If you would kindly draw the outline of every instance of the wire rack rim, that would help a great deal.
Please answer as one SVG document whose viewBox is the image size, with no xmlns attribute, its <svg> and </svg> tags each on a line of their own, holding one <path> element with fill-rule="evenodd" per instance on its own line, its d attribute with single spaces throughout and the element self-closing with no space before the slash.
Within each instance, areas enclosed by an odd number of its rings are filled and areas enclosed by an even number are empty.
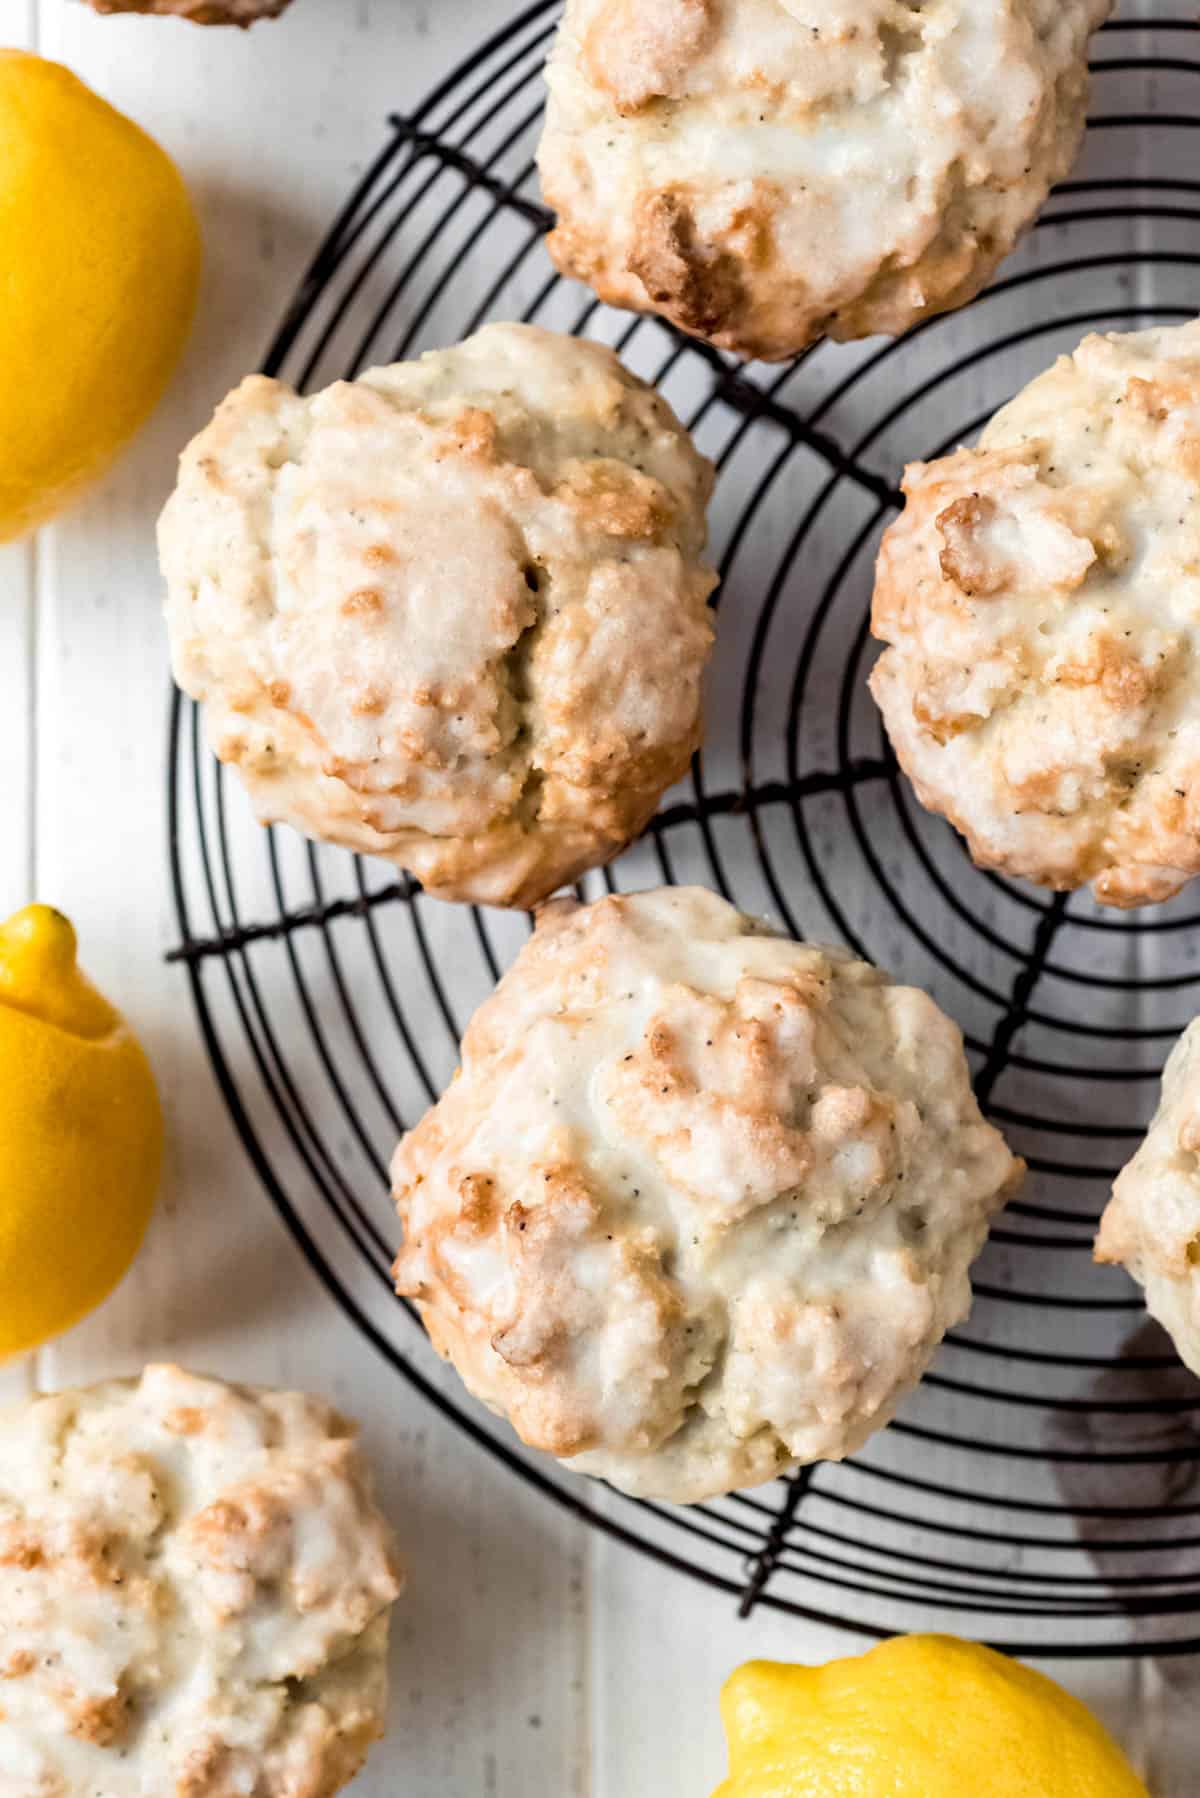
<svg viewBox="0 0 1200 1798">
<path fill-rule="evenodd" d="M 257 943 L 281 939 L 302 987 L 293 950 L 293 933 L 304 928 L 318 931 L 332 955 L 333 925 L 344 919 L 373 930 L 374 915 L 386 905 L 407 904 L 417 918 L 417 886 L 401 879 L 373 888 L 367 886 L 361 864 L 354 870 L 359 893 L 318 897 L 310 907 L 287 908 L 269 835 L 280 913 L 279 918 L 243 921 L 238 917 L 227 847 L 223 840 L 228 908 L 218 903 L 216 886 L 209 885 L 214 928 L 206 934 L 192 933 L 181 837 L 184 765 L 180 696 L 172 699 L 169 766 L 176 771 L 168 795 L 172 879 L 180 940 L 169 956 L 185 965 L 206 1046 L 224 1096 L 258 1175 L 294 1237 L 328 1291 L 387 1362 L 506 1467 L 582 1519 L 663 1562 L 737 1598 L 744 1614 L 762 1604 L 776 1610 L 838 1624 L 868 1638 L 888 1634 L 890 1627 L 871 1619 L 846 1614 L 790 1597 L 770 1585 L 772 1576 L 783 1571 L 808 1580 L 790 1557 L 801 1556 L 819 1562 L 821 1554 L 794 1540 L 796 1531 L 821 1539 L 821 1529 L 810 1521 L 808 1501 L 836 1503 L 855 1511 L 854 1500 L 820 1490 L 819 1470 L 809 1470 L 787 1482 L 783 1510 L 748 1502 L 772 1520 L 756 1552 L 742 1556 L 740 1579 L 714 1570 L 627 1526 L 597 1504 L 589 1504 L 566 1479 L 554 1479 L 513 1450 L 432 1384 L 414 1363 L 394 1348 L 352 1292 L 328 1264 L 267 1157 L 227 1059 L 206 985 L 221 962 L 238 1010 L 248 1003 L 261 1009 L 261 999 L 254 988 L 247 952 Z M 504 52 L 518 33 L 539 25 L 558 10 L 555 0 L 538 0 L 476 50 L 459 69 L 452 72 L 409 116 L 397 115 L 392 135 L 342 210 L 312 263 L 295 301 L 286 314 L 266 362 L 280 369 L 301 333 L 318 297 L 324 293 L 379 207 L 386 205 L 427 155 L 440 159 L 506 209 L 521 216 L 539 232 L 549 220 L 545 210 L 516 191 L 521 181 L 505 182 L 440 135 L 448 126 L 435 122 L 435 114 L 460 91 L 468 77 L 486 71 L 489 60 Z M 829 483 L 854 479 L 882 508 L 895 504 L 898 497 L 888 478 L 857 462 L 863 444 L 850 453 L 815 428 L 812 416 L 800 417 L 713 352 L 710 356 L 688 338 L 677 344 L 675 355 L 686 352 L 707 362 L 714 391 L 742 416 L 743 427 L 763 421 L 785 428 L 791 440 L 815 448 L 827 463 Z M 986 1100 L 996 1081 L 998 1060 L 1017 1065 L 1012 1039 L 1025 1023 L 1038 1021 L 1038 1013 L 1029 1003 L 1037 977 L 1056 972 L 1048 956 L 1049 942 L 1064 922 L 1062 914 L 1021 896 L 1039 915 L 1033 927 L 1033 952 L 1043 945 L 1042 962 L 1033 981 L 1021 986 L 1028 967 L 1017 970 L 1007 1009 L 985 1057 L 983 1073 Z M 706 797 L 698 784 L 695 800 L 673 806 L 651 826 L 650 838 L 658 849 L 661 836 L 677 825 L 706 825 L 712 818 L 744 815 L 757 834 L 757 813 L 764 807 L 795 800 L 795 789 L 781 782 L 777 791 L 723 792 Z M 930 1582 L 883 1567 L 849 1565 L 827 1556 L 843 1572 L 858 1576 L 853 1582 L 816 1576 L 817 1585 L 834 1585 L 860 1593 L 869 1591 L 888 1601 L 912 1591 L 929 1601 Z M 683 1528 L 729 1553 L 739 1552 L 731 1533 L 756 1539 L 749 1526 L 707 1509 L 684 1520 L 660 1511 L 656 1520 Z M 1037 1640 L 1038 1654 L 1095 1658 L 1140 1651 L 1138 1643 L 1073 1640 L 1047 1644 Z M 1083 1608 L 1054 1609 L 1014 1603 L 1007 1604 L 965 1603 L 961 1607 L 983 1616 L 995 1614 L 1014 1618 L 1036 1614 L 1056 1617 L 1077 1626 L 1087 1621 Z M 1167 113 L 1152 115 L 1131 112 L 1101 117 L 1093 122 L 1100 130 L 1142 125 L 1195 127 L 1199 120 Z M 1109 1457 L 1114 1464 L 1163 1459 L 1170 1464 L 1186 1463 L 1196 1457 L 1190 1448 L 1169 1451 L 1119 1451 Z M 997 1500 L 986 1494 L 960 1494 L 961 1500 L 1063 1516 L 1062 1506 L 1015 1499 Z M 1113 21 L 1109 31 L 1200 30 L 1200 21 Z M 1098 62 L 1104 75 L 1151 66 L 1175 66 L 1179 59 L 1128 57 Z M 1154 1643 L 1143 1651 L 1161 1654 L 1194 1653 L 1200 1646 L 1200 1638 L 1178 1638 Z M 850 1463 L 852 1471 L 918 1489 L 922 1483 L 888 1469 Z M 1068 1588 L 1084 1582 L 1082 1576 L 1027 1573 L 1028 1583 Z M 900 1423 L 895 1434 L 927 1442 L 947 1441 L 957 1446 L 956 1438 Z M 1074 211 L 1053 206 L 1047 224 L 1063 224 L 1072 219 L 1094 220 L 1103 214 L 1082 209 Z M 1198 1506 L 1167 1506 L 1145 1513 L 1152 1520 L 1198 1514 Z M 1075 1514 L 1121 1517 L 1137 1513 L 1137 1507 L 1082 1507 Z M 936 1374 L 931 1382 L 979 1398 L 984 1390 Z M 193 722 L 196 820 L 203 827 L 200 770 Z M 1114 1542 L 1112 1552 L 1160 1552 L 1167 1544 Z M 509 61 L 510 68 L 523 56 L 533 56 L 547 33 L 532 34 Z M 1129 1617 L 1128 1609 L 1102 1610 L 1103 1596 L 1085 1600 L 1091 1616 Z M 976 1598 L 990 1601 L 1006 1575 L 999 1569 L 985 1575 L 994 1584 L 977 1588 Z M 1046 1540 L 1047 1551 L 1084 1550 L 1086 1543 Z M 1111 1400 L 1102 1407 L 1112 1412 L 1138 1410 L 1138 1401 Z M 1090 1451 L 1059 1450 L 1059 1460 L 1095 1460 Z M 1162 185 L 1175 191 L 1199 191 L 1200 185 L 1172 179 Z M 320 1187 L 335 1178 L 332 1167 L 326 1176 L 315 1163 L 312 1175 Z M 1039 1238 L 1010 1232 L 1014 1246 L 1033 1246 Z M 956 1345 L 1002 1355 L 996 1345 L 960 1342 Z M 235 963 L 251 983 L 246 994 L 235 985 Z M 1020 1404 L 1020 1396 L 992 1387 L 993 1397 Z M 946 1602 L 951 1609 L 959 1602 L 959 1587 L 948 1586 Z M 1129 1365 L 1159 1366 L 1162 1358 L 1136 1357 Z M 1030 1648 L 1029 1639 L 995 1644 L 1020 1651 Z M 1021 1296 L 993 1289 L 992 1298 L 1008 1302 Z M 1072 926 L 1099 928 L 1092 920 L 1071 918 Z M 1067 185 L 1081 197 L 1090 188 L 1087 182 Z M 1159 1583 L 1186 1586 L 1189 1575 L 1183 1575 Z M 1178 207 L 1169 216 L 1190 219 L 1191 210 Z M 453 117 L 462 117 L 474 100 L 469 96 Z M 1131 180 L 1127 185 L 1148 189 L 1159 183 Z M 948 1572 L 947 1565 L 925 1557 L 931 1567 Z M 1128 208 L 1130 214 L 1154 212 L 1152 207 Z M 931 1527 L 915 1516 L 907 1521 L 914 1527 Z M 1066 1171 L 1055 1162 L 1040 1164 L 1057 1172 Z M 1180 1400 L 1177 1410 L 1192 1409 L 1192 1401 Z M 1196 73 L 1196 64 L 1182 63 L 1183 72 Z M 278 1048 L 268 1038 L 267 1048 L 278 1060 Z M 1163 261 L 1192 262 L 1191 258 L 1168 256 Z M 1148 1038 L 1163 1037 L 1166 1031 L 1148 1031 Z M 331 1079 L 340 1079 L 331 1063 L 327 1069 Z M 1078 1365 L 1093 1365 L 1087 1356 L 1079 1356 Z M 1137 1078 L 1151 1078 L 1148 1070 L 1137 1070 Z M 1000 285 L 1016 286 L 1030 275 Z M 947 1496 L 945 1486 L 927 1488 Z M 1008 1544 L 1013 1538 L 1001 1533 L 997 1539 Z M 904 1560 L 904 1551 L 895 1550 L 896 1560 Z M 912 1555 L 913 1564 L 923 1564 L 922 1557 Z M 1021 1577 L 1021 1570 L 1011 1572 L 1014 1582 Z M 880 1516 L 895 1519 L 895 1511 Z"/>
</svg>

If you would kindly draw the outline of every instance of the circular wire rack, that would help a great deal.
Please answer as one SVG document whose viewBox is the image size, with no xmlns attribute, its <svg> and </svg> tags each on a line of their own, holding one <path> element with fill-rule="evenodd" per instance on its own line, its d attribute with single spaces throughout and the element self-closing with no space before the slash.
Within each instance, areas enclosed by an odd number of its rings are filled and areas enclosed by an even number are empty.
<svg viewBox="0 0 1200 1798">
<path fill-rule="evenodd" d="M 458 1386 L 389 1282 L 395 1231 L 386 1170 L 394 1143 L 450 1078 L 462 1025 L 524 940 L 524 918 L 436 903 L 392 869 L 255 825 L 241 794 L 204 747 L 195 707 L 174 695 L 169 744 L 169 829 L 179 945 L 217 1078 L 265 1188 L 332 1298 L 393 1369 L 493 1456 L 575 1515 L 731 1596 L 744 1615 L 762 1605 L 871 1634 L 938 1626 L 1044 1656 L 1200 1651 L 1200 1393 L 1122 1275 L 1091 1264 L 1091 1237 L 1113 1176 L 1146 1126 L 1164 1053 L 1197 1008 L 1200 950 L 1195 897 L 1129 916 L 974 869 L 948 826 L 923 814 L 898 773 L 865 688 L 872 559 L 906 460 L 935 456 L 972 437 L 992 409 L 1087 330 L 1177 322 L 1196 313 L 1200 182 L 1187 177 L 1200 126 L 1200 28 L 1189 8 L 1125 9 L 1095 40 L 1091 121 L 1083 160 L 989 290 L 963 312 L 926 322 L 897 341 L 817 346 L 785 368 L 742 365 L 651 320 L 609 311 L 550 267 L 532 157 L 540 120 L 542 63 L 560 5 L 538 0 L 484 43 L 408 116 L 400 116 L 316 255 L 263 365 L 303 390 L 465 336 L 489 318 L 521 318 L 605 340 L 665 393 L 720 471 L 711 524 L 723 580 L 706 746 L 638 845 L 580 889 L 585 895 L 693 879 L 807 937 L 840 941 L 932 993 L 963 1026 L 979 1099 L 1031 1169 L 976 1268 L 974 1308 L 895 1421 L 850 1459 L 687 1510 L 629 1499 L 532 1454 Z"/>
</svg>

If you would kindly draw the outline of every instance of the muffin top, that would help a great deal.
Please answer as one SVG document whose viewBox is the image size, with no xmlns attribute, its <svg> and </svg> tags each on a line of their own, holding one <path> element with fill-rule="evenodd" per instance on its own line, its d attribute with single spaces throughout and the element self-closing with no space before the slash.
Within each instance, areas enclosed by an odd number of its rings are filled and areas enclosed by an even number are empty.
<svg viewBox="0 0 1200 1798">
<path fill-rule="evenodd" d="M 569 0 L 548 68 L 550 96 L 539 161 L 545 196 L 559 217 L 549 248 L 562 271 L 590 283 L 606 302 L 660 313 L 682 329 L 743 355 L 787 359 L 823 333 L 842 339 L 900 331 L 919 319 L 961 304 L 977 292 L 1075 157 L 1085 118 L 1087 36 L 1110 10 L 1106 0 L 673 0 Z"/>
<path fill-rule="evenodd" d="M 382 1728 L 386 1688 L 387 1614 L 402 1585 L 388 1527 L 375 1506 L 351 1428 L 321 1402 L 302 1394 L 233 1386 L 154 1365 L 135 1381 L 115 1381 L 0 1411 L 0 1795 L 10 1798 L 328 1798 L 350 1780 Z"/>
<path fill-rule="evenodd" d="M 493 324 L 458 346 L 301 398 L 279 382 L 252 376 L 231 395 L 182 458 L 179 482 L 159 525 L 174 670 L 180 686 L 204 703 L 215 753 L 238 768 L 262 817 L 399 863 L 439 896 L 525 906 L 615 854 L 647 821 L 664 789 L 682 774 L 699 739 L 701 679 L 713 637 L 706 602 L 715 578 L 702 560 L 711 472 L 664 401 L 602 346 L 527 326 Z"/>
<path fill-rule="evenodd" d="M 1144 1286 L 1148 1310 L 1170 1332 L 1182 1361 L 1200 1378 L 1200 1022 L 1198 1018 L 1190 1024 L 1174 1047 L 1164 1069 L 1159 1106 L 1144 1139 L 1115 1182 L 1112 1197 L 1102 1217 L 1095 1253 L 1099 1261 L 1123 1265 Z"/>
<path fill-rule="evenodd" d="M 218 25 L 229 24 L 246 27 L 261 19 L 279 17 L 289 4 L 291 0 L 87 0 L 93 9 L 102 14 L 128 13 L 149 14 L 180 17 L 200 25 Z"/>
<path fill-rule="evenodd" d="M 700 888 L 675 888 L 544 909 L 534 936 L 466 1031 L 457 1079 L 397 1151 L 392 1172 L 404 1237 L 396 1268 L 399 1291 L 416 1299 L 431 1337 L 481 1399 L 510 1419 L 524 1440 L 631 1491 L 685 1502 L 763 1481 L 797 1462 L 848 1454 L 888 1415 L 969 1301 L 967 1269 L 1020 1166 L 975 1106 L 959 1031 L 923 992 L 900 986 L 845 951 L 787 941 Z"/>
<path fill-rule="evenodd" d="M 924 804 L 945 815 L 966 835 L 975 861 L 1063 889 L 1092 883 L 1097 899 L 1120 907 L 1167 899 L 1200 869 L 1200 322 L 1124 335 L 1090 336 L 998 412 L 978 445 L 906 471 L 906 510 L 883 538 L 871 622 L 888 647 L 870 682 L 897 754 Z"/>
</svg>

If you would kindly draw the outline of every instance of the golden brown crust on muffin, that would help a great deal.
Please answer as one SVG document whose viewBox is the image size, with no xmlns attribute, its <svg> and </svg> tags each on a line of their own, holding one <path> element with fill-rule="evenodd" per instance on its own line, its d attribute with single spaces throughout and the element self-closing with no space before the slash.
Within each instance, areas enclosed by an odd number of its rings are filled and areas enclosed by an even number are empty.
<svg viewBox="0 0 1200 1798">
<path fill-rule="evenodd" d="M 1087 36 L 1108 12 L 1107 0 L 872 0 L 575 0 L 569 0 L 547 72 L 551 92 L 539 161 L 545 197 L 559 216 L 548 247 L 562 272 L 588 282 L 610 304 L 651 311 L 720 347 L 774 361 L 793 355 L 823 332 L 842 339 L 903 330 L 916 320 L 963 303 L 979 290 L 1073 160 L 1085 118 Z"/>
<path fill-rule="evenodd" d="M 702 889 L 681 888 L 543 908 L 534 936 L 464 1035 L 462 1072 L 398 1149 L 392 1171 L 404 1240 L 395 1266 L 399 1290 L 416 1300 L 432 1340 L 473 1390 L 532 1444 L 632 1491 L 686 1502 L 760 1482 L 799 1462 L 848 1454 L 887 1417 L 969 1301 L 968 1266 L 1021 1167 L 974 1106 L 960 1034 L 929 998 L 838 951 L 783 940 Z"/>
<path fill-rule="evenodd" d="M 1090 337 L 1017 396 L 986 428 L 978 445 L 906 471 L 906 508 L 880 545 L 872 618 L 874 633 L 889 645 L 870 678 L 893 745 L 923 804 L 947 817 L 966 837 L 975 861 L 1066 890 L 1089 883 L 1103 903 L 1130 906 L 1167 899 L 1200 868 L 1200 323 L 1121 336 Z"/>
<path fill-rule="evenodd" d="M 86 0 L 100 14 L 131 13 L 178 17 L 200 25 L 233 25 L 246 28 L 257 21 L 281 16 L 291 0 Z"/>
<path fill-rule="evenodd" d="M 610 96 L 619 114 L 632 114 L 654 99 L 683 97 L 694 60 L 710 44 L 718 23 L 713 0 L 664 0 L 652 7 L 643 0 L 611 0 L 611 4 L 596 10 L 582 41 L 582 58 L 592 82 Z"/>
<path fill-rule="evenodd" d="M 519 325 L 491 325 L 457 348 L 363 376 L 306 399 L 261 376 L 245 380 L 183 456 L 179 484 L 159 527 L 174 667 L 180 685 L 203 702 L 215 753 L 238 768 L 263 819 L 289 821 L 310 835 L 396 861 L 441 897 L 526 906 L 616 854 L 648 822 L 664 789 L 683 774 L 699 741 L 701 680 L 713 637 L 707 599 L 715 578 L 702 559 L 711 471 L 664 402 L 602 346 Z"/>
<path fill-rule="evenodd" d="M 307 1395 L 233 1386 L 158 1365 L 134 1381 L 117 1381 L 0 1411 L 0 1792 L 116 1798 L 332 1798 L 356 1772 L 384 1722 L 388 1610 L 403 1584 L 394 1549 L 349 1424 Z"/>
</svg>

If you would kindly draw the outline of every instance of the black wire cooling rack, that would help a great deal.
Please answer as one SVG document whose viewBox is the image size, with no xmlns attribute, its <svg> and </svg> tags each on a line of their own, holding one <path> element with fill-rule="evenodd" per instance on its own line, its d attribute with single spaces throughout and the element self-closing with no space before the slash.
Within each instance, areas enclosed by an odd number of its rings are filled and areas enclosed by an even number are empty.
<svg viewBox="0 0 1200 1798">
<path fill-rule="evenodd" d="M 393 871 L 252 823 L 241 795 L 203 747 L 195 709 L 175 695 L 169 749 L 170 844 L 180 946 L 217 1078 L 263 1184 L 331 1296 L 398 1374 L 548 1500 L 736 1599 L 873 1633 L 938 1626 L 1046 1655 L 1200 1651 L 1200 1387 L 1180 1367 L 1124 1277 L 1091 1264 L 1091 1235 L 1110 1182 L 1146 1123 L 1166 1049 L 1199 1005 L 1196 897 L 1140 915 L 1115 915 L 973 869 L 947 827 L 923 814 L 897 773 L 864 688 L 871 559 L 905 460 L 938 454 L 973 434 L 994 407 L 1086 330 L 1182 320 L 1200 307 L 1200 181 L 1188 177 L 1200 139 L 1200 31 L 1190 7 L 1126 10 L 1098 38 L 1085 159 L 984 297 L 891 343 L 817 347 L 788 367 L 742 366 L 653 322 L 607 311 L 550 269 L 532 159 L 541 110 L 541 65 L 559 5 L 538 0 L 491 38 L 391 131 L 315 257 L 264 364 L 303 389 L 464 336 L 489 317 L 524 318 L 603 338 L 664 391 L 721 469 L 712 522 L 724 579 L 706 749 L 639 843 L 587 892 L 693 878 L 807 936 L 839 940 L 931 991 L 963 1025 L 981 1102 L 1030 1164 L 1030 1181 L 1002 1219 L 977 1269 L 975 1308 L 897 1420 L 849 1461 L 689 1510 L 632 1501 L 526 1453 L 444 1370 L 388 1281 L 395 1226 L 386 1188 L 391 1147 L 450 1077 L 460 1027 L 523 940 L 524 920 L 433 903 Z"/>
</svg>

